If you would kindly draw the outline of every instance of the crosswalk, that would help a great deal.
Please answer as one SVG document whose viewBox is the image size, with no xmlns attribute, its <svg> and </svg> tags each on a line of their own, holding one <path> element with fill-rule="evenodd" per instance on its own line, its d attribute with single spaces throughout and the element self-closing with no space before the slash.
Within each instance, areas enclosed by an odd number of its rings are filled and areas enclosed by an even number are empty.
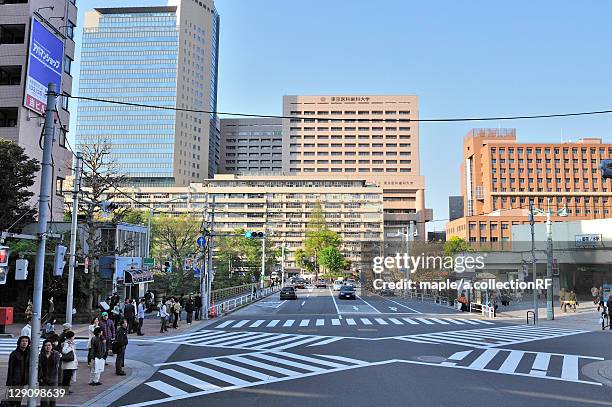
<svg viewBox="0 0 612 407">
<path fill-rule="evenodd" d="M 291 334 L 256 332 L 233 331 L 213 330 L 203 330 L 197 332 L 169 337 L 157 338 L 152 341 L 157 342 L 172 343 L 185 345 L 228 348 L 258 350 L 283 350 L 299 346 L 318 346 L 328 344 L 343 339 L 342 337 L 314 335 Z"/>
<path fill-rule="evenodd" d="M 536 327 L 528 325 L 513 325 L 507 326 L 455 331 L 436 332 L 395 337 L 395 339 L 416 343 L 433 344 L 449 344 L 479 348 L 488 348 L 534 341 L 539 340 L 550 339 L 583 333 L 587 331 L 541 327 Z"/>
<path fill-rule="evenodd" d="M 266 351 L 205 358 L 161 364 L 160 369 L 154 379 L 144 383 L 155 391 L 150 394 L 153 398 L 149 401 L 130 405 L 130 407 L 141 406 L 156 404 L 230 390 L 295 379 L 362 367 L 372 363 L 356 359 L 333 355 L 302 355 L 280 351 Z"/>
<path fill-rule="evenodd" d="M 535 377 L 558 380 L 594 384 L 598 384 L 582 377 L 581 368 L 584 364 L 604 360 L 604 358 L 574 355 L 539 352 L 533 352 L 518 350 L 488 348 L 490 349 L 479 349 L 457 352 L 452 355 L 439 365 L 443 366 L 514 375 Z"/>
<path fill-rule="evenodd" d="M 364 326 L 393 326 L 404 325 L 408 326 L 419 325 L 444 325 L 449 327 L 461 325 L 465 327 L 472 325 L 492 325 L 495 323 L 488 321 L 479 319 L 457 318 L 433 317 L 422 318 L 412 317 L 396 317 L 374 317 L 330 318 L 286 319 L 288 320 L 274 319 L 229 319 L 210 326 L 217 329 L 254 328 L 264 329 L 268 328 L 317 327 L 344 327 L 351 326 L 355 327 Z"/>
<path fill-rule="evenodd" d="M 16 349 L 17 345 L 17 338 L 0 338 L 0 356 L 6 356 Z M 45 339 L 41 339 L 39 346 L 39 352 L 42 347 L 42 341 Z M 82 342 L 87 342 L 85 341 L 78 340 L 74 342 L 77 345 Z"/>
</svg>

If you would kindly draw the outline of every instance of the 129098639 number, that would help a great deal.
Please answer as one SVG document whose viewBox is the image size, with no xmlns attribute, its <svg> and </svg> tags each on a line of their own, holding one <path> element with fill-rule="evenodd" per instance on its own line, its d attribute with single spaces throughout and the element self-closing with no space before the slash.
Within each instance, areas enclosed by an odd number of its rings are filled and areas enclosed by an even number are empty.
<svg viewBox="0 0 612 407">
<path fill-rule="evenodd" d="M 43 400 L 53 400 L 65 397 L 68 393 L 67 388 L 59 386 L 43 386 L 36 388 L 24 387 L 8 386 L 6 392 L 6 397 L 8 401 L 17 401 L 26 398 L 37 398 Z"/>
</svg>

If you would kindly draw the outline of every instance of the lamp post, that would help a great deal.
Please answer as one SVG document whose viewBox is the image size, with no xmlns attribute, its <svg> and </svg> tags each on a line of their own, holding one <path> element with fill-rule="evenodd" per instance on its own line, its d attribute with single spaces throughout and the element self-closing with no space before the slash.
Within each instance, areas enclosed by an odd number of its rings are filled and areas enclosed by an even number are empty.
<svg viewBox="0 0 612 407">
<path fill-rule="evenodd" d="M 418 236 L 418 231 L 413 226 L 413 222 L 416 226 L 416 221 L 409 221 L 409 224 L 407 226 L 407 234 L 400 231 L 397 232 L 397 236 L 404 236 L 406 239 L 406 254 L 409 255 L 410 249 L 410 243 L 415 239 L 413 238 Z M 410 270 L 406 267 L 406 283 L 409 279 L 409 274 Z M 408 289 L 408 284 L 405 284 L 404 289 L 404 293 L 406 293 Z"/>
</svg>

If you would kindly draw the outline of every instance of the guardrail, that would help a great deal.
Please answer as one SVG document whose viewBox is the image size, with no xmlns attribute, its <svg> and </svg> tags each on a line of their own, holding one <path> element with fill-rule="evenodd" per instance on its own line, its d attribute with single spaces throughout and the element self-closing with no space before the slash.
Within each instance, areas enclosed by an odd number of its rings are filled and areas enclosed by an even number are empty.
<svg viewBox="0 0 612 407">
<path fill-rule="evenodd" d="M 215 303 L 220 302 L 226 299 L 235 297 L 241 294 L 249 294 L 253 292 L 253 287 L 257 288 L 258 284 L 256 283 L 247 284 L 221 289 L 211 291 L 211 301 Z"/>
<path fill-rule="evenodd" d="M 419 300 L 425 302 L 425 301 L 447 306 L 455 308 L 454 307 L 457 302 L 456 299 L 449 298 L 449 297 L 432 294 L 419 293 L 415 291 L 408 291 L 404 294 L 407 298 Z M 491 319 L 495 317 L 495 311 L 494 307 L 489 305 L 471 302 L 470 305 L 469 312 L 480 313 L 483 317 Z"/>
<path fill-rule="evenodd" d="M 224 301 L 211 307 L 209 311 L 209 317 L 218 317 L 230 312 L 242 306 L 264 297 L 268 296 L 276 292 L 280 291 L 281 287 L 279 286 L 272 287 L 268 287 L 257 291 Z"/>
</svg>

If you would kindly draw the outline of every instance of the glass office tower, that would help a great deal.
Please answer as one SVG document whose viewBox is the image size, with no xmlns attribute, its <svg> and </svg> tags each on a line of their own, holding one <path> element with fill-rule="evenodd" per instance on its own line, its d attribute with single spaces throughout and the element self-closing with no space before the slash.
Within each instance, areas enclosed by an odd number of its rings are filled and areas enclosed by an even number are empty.
<svg viewBox="0 0 612 407">
<path fill-rule="evenodd" d="M 110 147 L 110 157 L 118 166 L 121 172 L 129 177 L 130 183 L 148 185 L 186 185 L 212 176 L 217 171 L 219 138 L 216 115 L 204 112 L 216 110 L 218 37 L 219 17 L 212 5 L 190 0 L 172 0 L 169 6 L 156 7 L 98 8 L 86 14 L 81 59 L 80 96 L 103 100 L 79 100 L 77 121 L 77 143 L 80 150 L 96 143 L 107 143 Z M 159 109 L 143 106 L 114 104 L 107 101 L 163 107 Z M 199 113 L 173 110 L 174 108 L 203 111 Z"/>
</svg>

